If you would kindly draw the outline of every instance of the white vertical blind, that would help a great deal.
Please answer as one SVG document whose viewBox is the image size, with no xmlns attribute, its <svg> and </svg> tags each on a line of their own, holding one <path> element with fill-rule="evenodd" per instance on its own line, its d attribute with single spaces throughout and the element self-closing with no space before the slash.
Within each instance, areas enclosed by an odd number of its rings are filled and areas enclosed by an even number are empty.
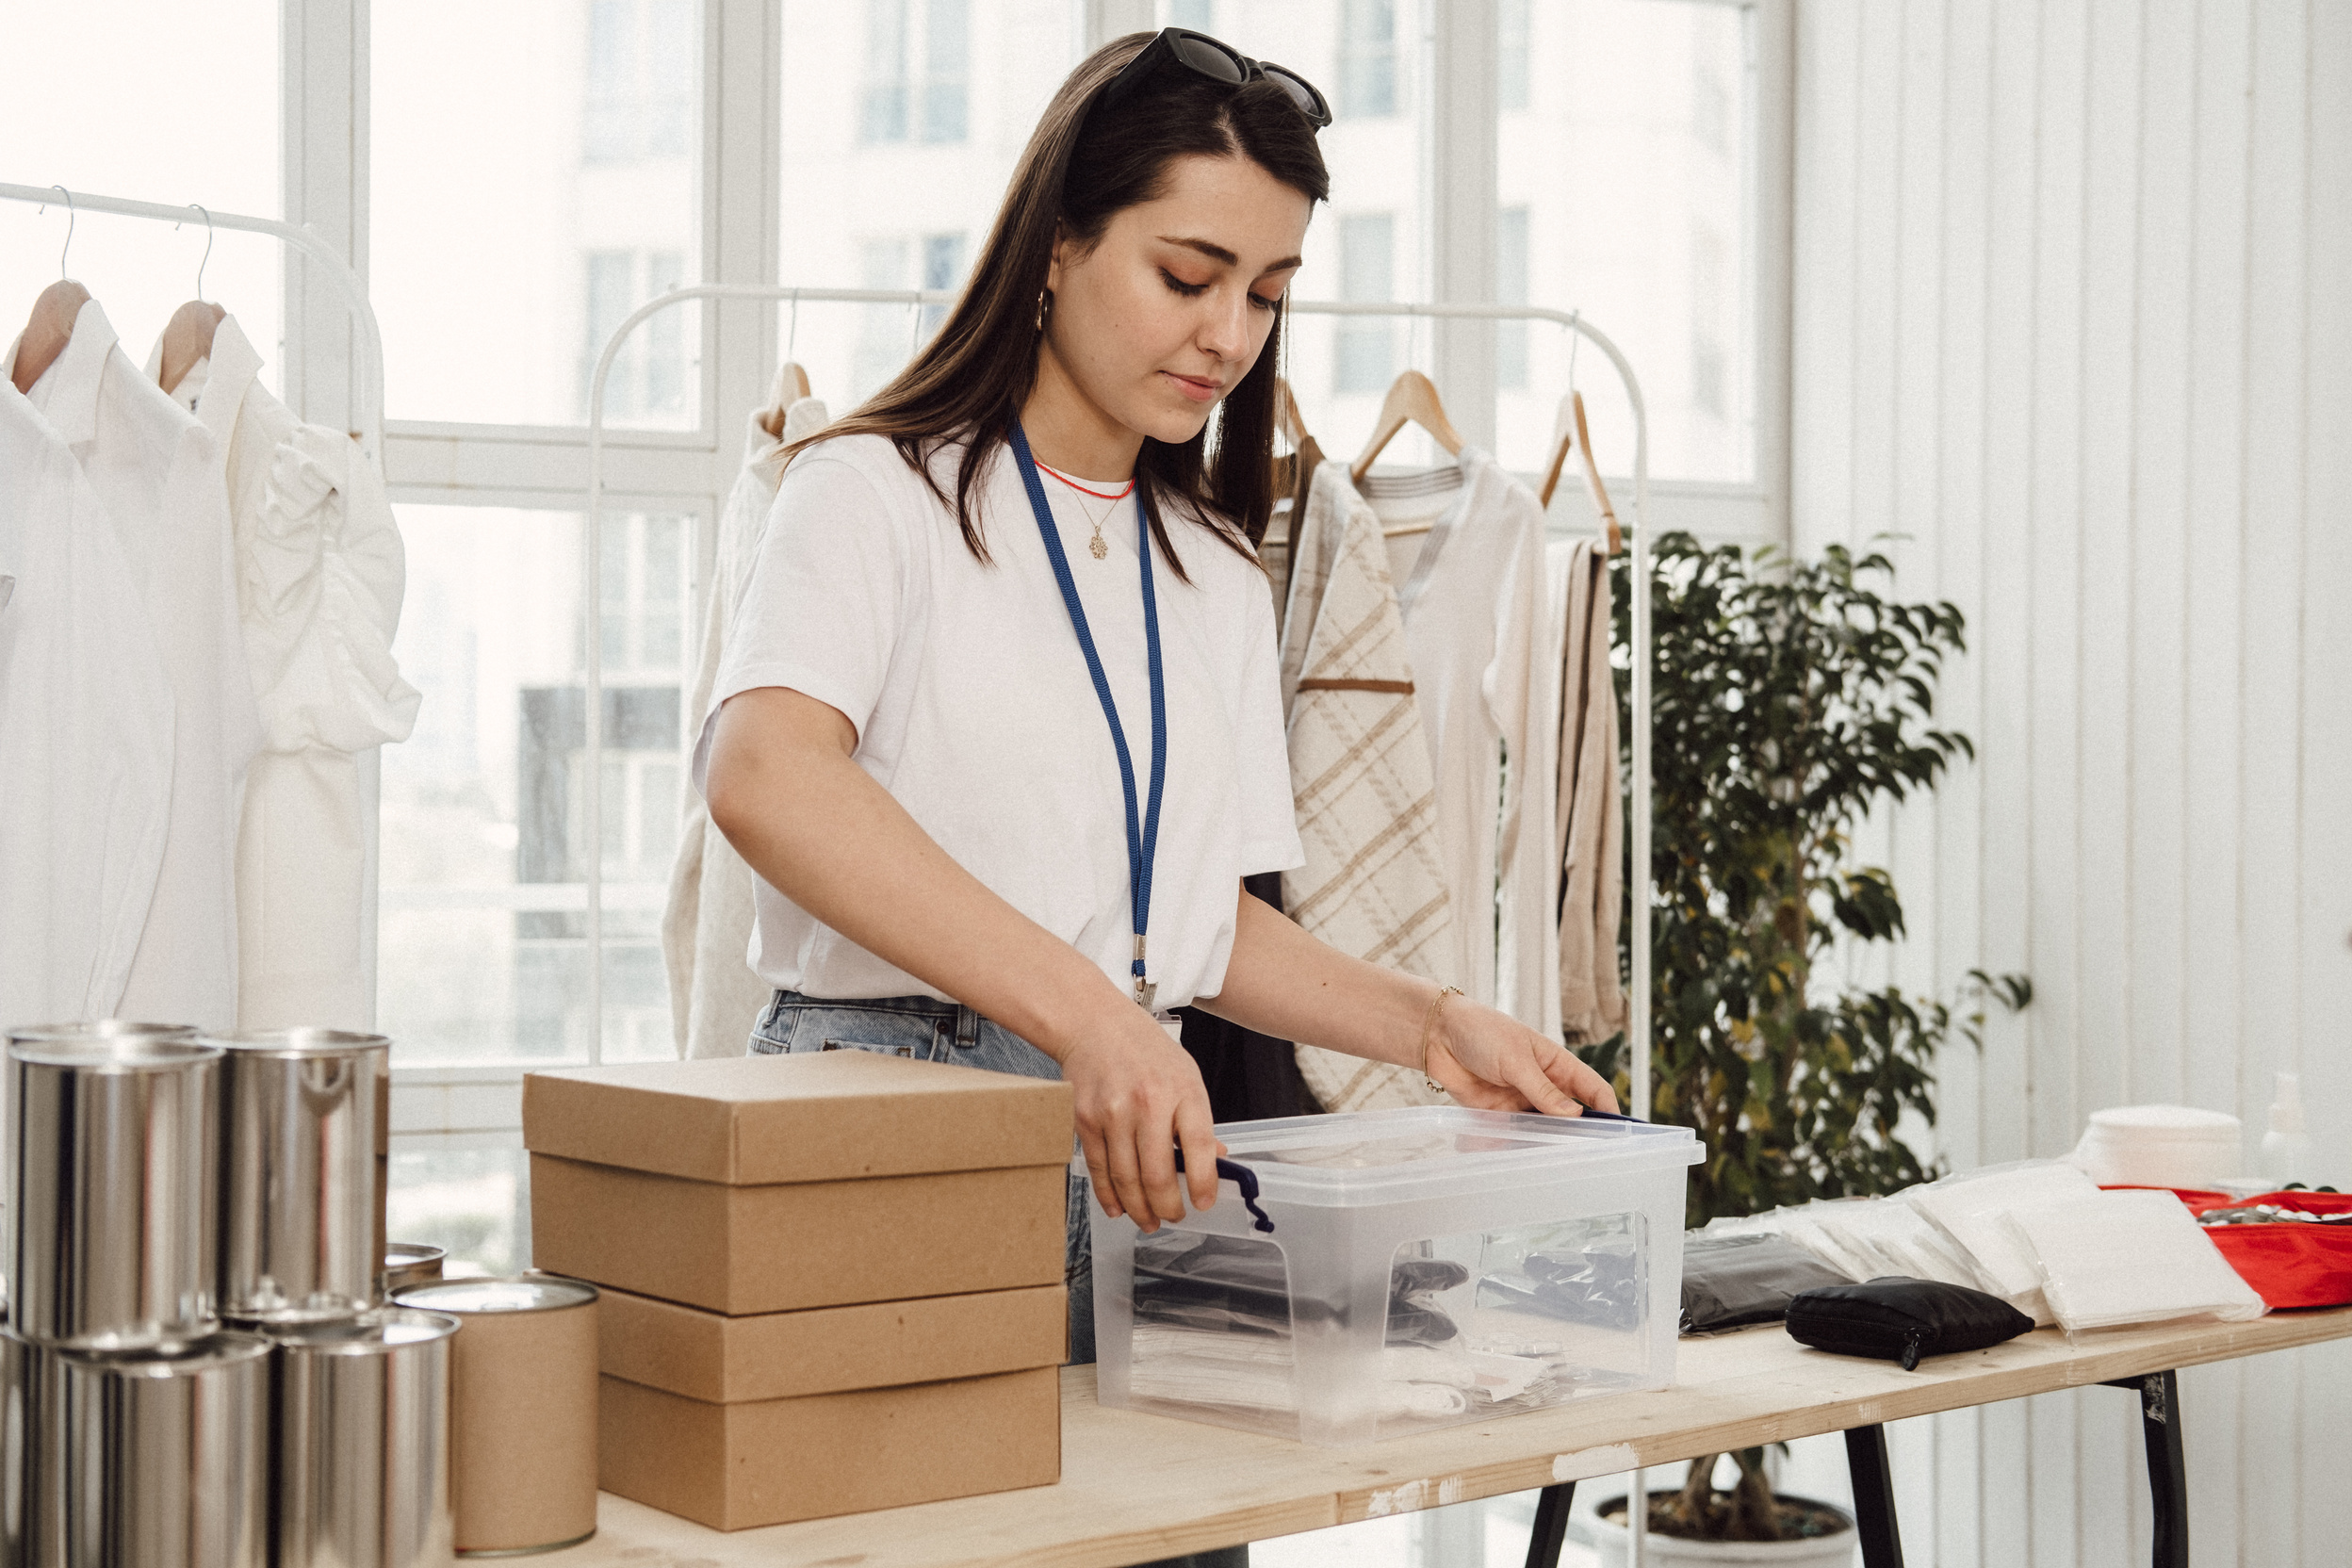
<svg viewBox="0 0 2352 1568">
<path fill-rule="evenodd" d="M 1955 1166 L 2064 1152 L 2091 1109 L 2174 1100 L 2238 1113 L 2258 1140 L 2275 1070 L 2301 1068 L 2328 1178 L 2352 1178 L 2352 707 L 2342 683 L 2352 655 L 2352 7 L 2310 0 L 1799 0 L 1791 531 L 1800 549 L 1891 531 L 1905 594 L 1953 598 L 1969 615 L 1971 652 L 1946 678 L 1943 714 L 1980 748 L 1927 805 L 1884 825 L 1879 846 L 1907 895 L 1913 940 L 1894 963 L 1903 985 L 1950 988 L 1972 966 L 2031 974 L 2035 1004 L 1944 1063 L 1939 1141 Z M 2134 1401 L 2097 1388 L 1907 1425 L 1895 1453 L 1911 1560 L 1957 1568 L 2145 1562 L 2149 1525 Z M 2352 1439 L 2352 1348 L 2335 1346 L 2182 1374 L 2194 1532 L 2199 1562 L 2336 1564 L 2352 1536 L 2352 1497 L 2325 1464 Z"/>
</svg>

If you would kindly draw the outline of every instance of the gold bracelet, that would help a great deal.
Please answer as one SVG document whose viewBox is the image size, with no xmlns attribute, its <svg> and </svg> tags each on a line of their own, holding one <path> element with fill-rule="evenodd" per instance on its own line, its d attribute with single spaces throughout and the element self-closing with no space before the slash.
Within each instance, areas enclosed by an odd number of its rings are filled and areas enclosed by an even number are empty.
<svg viewBox="0 0 2352 1568">
<path fill-rule="evenodd" d="M 1464 994 L 1460 988 L 1448 985 L 1443 987 L 1429 1004 L 1425 1014 L 1421 1030 L 1421 1071 L 1425 1084 L 1430 1092 L 1443 1094 L 1448 1092 L 1429 1075 L 1429 1059 L 1432 1030 L 1447 997 Z"/>
</svg>

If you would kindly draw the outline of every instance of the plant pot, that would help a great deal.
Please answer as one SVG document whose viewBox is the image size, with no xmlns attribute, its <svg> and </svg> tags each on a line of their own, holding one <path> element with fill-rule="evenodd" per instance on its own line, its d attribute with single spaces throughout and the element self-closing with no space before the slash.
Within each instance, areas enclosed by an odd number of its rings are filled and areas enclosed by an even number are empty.
<svg viewBox="0 0 2352 1568">
<path fill-rule="evenodd" d="M 1729 1542 L 1696 1540 L 1647 1532 L 1643 1550 L 1644 1568 L 1852 1568 L 1858 1544 L 1850 1514 L 1811 1498 L 1781 1494 L 1779 1499 L 1823 1508 L 1843 1521 L 1843 1527 L 1829 1535 L 1775 1542 Z M 1628 1527 L 1597 1511 L 1589 1523 L 1601 1568 L 1628 1568 L 1631 1559 Z M 1651 1493 L 1653 1501 L 1675 1496 L 1673 1489 Z M 1623 1496 L 1603 1501 L 1602 1510 L 1624 1505 Z"/>
</svg>

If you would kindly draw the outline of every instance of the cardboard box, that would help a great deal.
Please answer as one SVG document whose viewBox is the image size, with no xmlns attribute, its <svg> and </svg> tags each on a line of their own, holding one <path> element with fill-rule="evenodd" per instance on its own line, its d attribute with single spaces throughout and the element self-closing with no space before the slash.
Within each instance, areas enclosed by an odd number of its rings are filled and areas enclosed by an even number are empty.
<svg viewBox="0 0 2352 1568">
<path fill-rule="evenodd" d="M 710 1183 L 746 1185 L 815 1182 L 1067 1164 L 1072 1152 L 1072 1091 L 1064 1083 L 845 1049 L 810 1054 L 648 1063 L 538 1072 L 523 1079 L 524 1147 L 537 1153 Z"/>
<path fill-rule="evenodd" d="M 1067 1291 L 1054 1286 L 732 1317 L 617 1290 L 605 1290 L 599 1308 L 599 1368 L 610 1377 L 712 1404 L 754 1402 L 861 1389 L 940 1381 L 1059 1365 L 1067 1354 Z"/>
<path fill-rule="evenodd" d="M 536 1154 L 531 1156 L 532 1253 L 536 1268 L 732 1315 L 1059 1284 L 1064 1277 L 1068 1175 L 1058 1165 L 855 1181 L 735 1187 Z"/>
<path fill-rule="evenodd" d="M 533 1255 L 536 1267 L 733 1315 L 1057 1284 L 1061 1282 L 1072 1100 L 1067 1084 L 849 1050 L 807 1054 L 654 1063 L 535 1073 L 524 1079 L 524 1135 L 531 1158 Z"/>
<path fill-rule="evenodd" d="M 1060 1476 L 1059 1379 L 1055 1369 L 1040 1368 L 977 1379 L 735 1404 L 708 1403 L 608 1376 L 600 1380 L 598 1482 L 602 1489 L 723 1531 L 1054 1483 Z"/>
</svg>

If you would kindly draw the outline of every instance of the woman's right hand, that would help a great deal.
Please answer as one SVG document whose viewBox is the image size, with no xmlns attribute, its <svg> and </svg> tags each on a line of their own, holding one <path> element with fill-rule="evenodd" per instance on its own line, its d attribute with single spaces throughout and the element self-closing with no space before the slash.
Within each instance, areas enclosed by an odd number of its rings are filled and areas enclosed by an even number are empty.
<svg viewBox="0 0 2352 1568">
<path fill-rule="evenodd" d="M 1072 1086 L 1077 1132 L 1097 1199 L 1111 1217 L 1128 1215 L 1147 1233 L 1184 1217 L 1186 1188 L 1194 1209 L 1212 1208 L 1217 1197 L 1216 1158 L 1225 1151 L 1214 1135 L 1209 1101 L 1198 1068 L 1191 1055 L 1140 1008 L 1119 996 L 1059 1055 L 1063 1077 Z M 1182 1147 L 1185 1170 L 1179 1178 L 1173 1153 Z"/>
</svg>

